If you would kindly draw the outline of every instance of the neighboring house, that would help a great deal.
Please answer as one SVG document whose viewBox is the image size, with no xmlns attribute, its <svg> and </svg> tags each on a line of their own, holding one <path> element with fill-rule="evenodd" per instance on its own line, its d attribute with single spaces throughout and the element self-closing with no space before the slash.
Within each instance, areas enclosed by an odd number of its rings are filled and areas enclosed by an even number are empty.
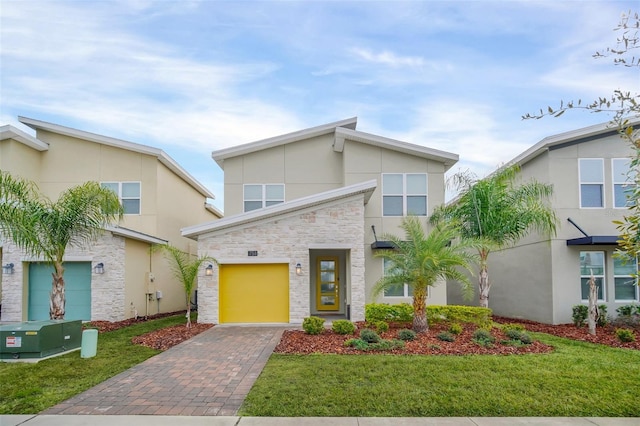
<svg viewBox="0 0 640 426">
<path fill-rule="evenodd" d="M 195 254 L 197 249 L 193 241 L 180 236 L 180 229 L 186 225 L 219 218 L 223 215 L 206 201 L 214 195 L 161 150 L 151 147 L 27 118 L 20 117 L 19 121 L 37 131 L 35 137 L 11 125 L 0 126 L 0 169 L 35 182 L 43 194 L 55 201 L 63 190 L 93 180 L 111 188 L 120 195 L 125 211 L 124 217 L 118 226 L 108 228 L 97 242 L 86 248 L 68 247 L 65 260 L 66 302 L 66 319 L 97 320 L 122 320 L 127 318 L 185 309 L 185 297 L 181 284 L 174 278 L 162 253 L 150 253 L 152 245 L 168 243 Z M 1 278 L 1 321 L 41 320 L 49 318 L 49 297 L 52 267 L 37 259 L 29 258 L 9 241 L 0 241 L 0 258 L 3 266 Z"/>
<path fill-rule="evenodd" d="M 383 259 L 373 256 L 376 250 L 390 247 L 390 243 L 379 240 L 384 233 L 402 235 L 399 225 L 406 214 L 422 216 L 425 220 L 434 207 L 443 203 L 445 194 L 444 173 L 458 161 L 458 155 L 356 131 L 356 117 L 280 136 L 213 152 L 212 157 L 224 171 L 225 219 L 184 228 L 181 234 L 197 240 L 199 253 L 215 257 L 218 261 L 210 276 L 200 277 L 198 288 L 199 302 L 199 321 L 210 323 L 301 323 L 309 314 L 363 321 L 365 303 L 374 301 L 371 292 L 374 283 L 383 275 Z M 392 303 L 411 302 L 410 288 L 405 285 L 382 295 L 377 301 Z M 430 290 L 428 304 L 446 304 L 445 283 Z"/>
<path fill-rule="evenodd" d="M 635 259 L 625 264 L 612 255 L 617 248 L 618 231 L 612 221 L 622 219 L 626 212 L 627 173 L 632 152 L 629 146 L 609 124 L 601 124 L 545 138 L 507 164 L 520 164 L 522 181 L 533 179 L 554 185 L 552 205 L 560 222 L 556 236 L 550 240 L 533 234 L 518 242 L 514 247 L 492 253 L 489 259 L 489 277 L 491 284 L 489 307 L 498 315 L 516 318 L 523 318 L 552 324 L 571 323 L 573 305 L 588 304 L 588 281 L 592 272 L 598 286 L 598 303 L 607 305 L 608 313 L 614 315 L 618 306 L 639 302 L 639 289 L 631 276 L 637 269 Z M 449 303 L 464 303 L 454 286 L 448 286 Z M 636 127 L 640 120 L 635 120 Z"/>
</svg>

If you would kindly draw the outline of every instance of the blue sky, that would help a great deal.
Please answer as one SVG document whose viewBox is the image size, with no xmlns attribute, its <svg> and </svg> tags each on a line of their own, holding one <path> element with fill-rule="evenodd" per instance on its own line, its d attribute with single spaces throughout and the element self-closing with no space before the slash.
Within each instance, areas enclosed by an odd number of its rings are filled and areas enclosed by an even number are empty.
<svg viewBox="0 0 640 426">
<path fill-rule="evenodd" d="M 451 171 L 470 170 L 481 177 L 547 136 L 606 121 L 611 117 L 577 110 L 558 118 L 522 121 L 520 116 L 569 99 L 591 100 L 620 88 L 640 93 L 638 71 L 612 65 L 611 59 L 592 59 L 593 52 L 614 46 L 617 33 L 613 31 L 623 12 L 639 9 L 636 1 L 238 1 L 132 0 L 20 1 L 0 0 L 0 124 L 11 124 L 33 133 L 16 120 L 19 115 L 161 148 L 216 194 L 215 206 L 223 209 L 223 173 L 211 158 L 211 151 L 356 116 L 359 130 L 459 154 L 461 160 Z"/>
</svg>

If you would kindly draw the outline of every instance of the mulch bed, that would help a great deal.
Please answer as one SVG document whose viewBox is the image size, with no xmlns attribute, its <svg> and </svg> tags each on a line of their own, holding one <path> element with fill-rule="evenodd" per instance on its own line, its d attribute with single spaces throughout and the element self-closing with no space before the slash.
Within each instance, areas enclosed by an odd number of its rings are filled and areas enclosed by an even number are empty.
<svg viewBox="0 0 640 426">
<path fill-rule="evenodd" d="M 154 331 L 143 335 L 137 336 L 132 339 L 132 343 L 149 347 L 154 349 L 163 351 L 195 336 L 205 331 L 213 326 L 212 324 L 192 323 L 190 328 L 186 328 L 186 325 L 178 325 Z"/>
</svg>

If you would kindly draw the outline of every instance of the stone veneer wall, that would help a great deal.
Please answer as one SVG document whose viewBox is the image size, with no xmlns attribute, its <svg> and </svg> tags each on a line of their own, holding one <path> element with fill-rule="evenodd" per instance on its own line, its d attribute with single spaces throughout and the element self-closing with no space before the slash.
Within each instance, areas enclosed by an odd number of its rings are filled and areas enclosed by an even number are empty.
<svg viewBox="0 0 640 426">
<path fill-rule="evenodd" d="M 289 289 L 290 323 L 302 323 L 303 319 L 310 315 L 310 301 L 309 250 L 313 248 L 328 248 L 344 249 L 350 252 L 347 268 L 348 296 L 351 306 L 351 320 L 356 321 L 364 321 L 365 293 L 364 241 L 364 196 L 360 194 L 339 201 L 269 219 L 253 224 L 246 224 L 233 228 L 201 236 L 198 241 L 199 255 L 209 255 L 225 263 L 246 263 L 257 262 L 268 263 L 269 259 L 288 259 L 290 276 Z M 219 323 L 219 269 L 214 266 L 213 276 L 200 276 L 198 284 L 198 321 L 206 323 Z M 299 276 L 295 274 L 295 266 L 298 261 L 303 265 L 303 274 Z M 258 250 L 258 257 L 247 258 L 248 250 Z"/>
<path fill-rule="evenodd" d="M 105 232 L 88 250 L 75 247 L 68 247 L 65 257 L 71 261 L 91 261 L 91 319 L 114 321 L 125 319 L 125 279 L 124 275 L 125 257 L 125 238 L 117 236 L 113 236 L 110 232 Z M 14 263 L 14 274 L 2 274 L 1 294 L 2 311 L 0 321 L 23 321 L 23 315 L 24 293 L 22 285 L 27 276 L 28 266 L 24 253 L 10 242 L 4 242 L 2 264 Z M 105 272 L 101 275 L 95 274 L 92 267 L 101 262 L 105 264 Z"/>
</svg>

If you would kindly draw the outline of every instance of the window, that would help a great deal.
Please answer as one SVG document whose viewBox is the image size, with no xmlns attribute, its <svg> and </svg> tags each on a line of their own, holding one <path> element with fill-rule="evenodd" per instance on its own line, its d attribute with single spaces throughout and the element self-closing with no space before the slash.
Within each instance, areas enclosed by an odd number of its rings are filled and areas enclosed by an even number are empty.
<svg viewBox="0 0 640 426">
<path fill-rule="evenodd" d="M 141 210 L 141 186 L 140 182 L 102 182 L 101 186 L 112 190 L 117 194 L 124 208 L 124 214 L 140 214 Z"/>
<path fill-rule="evenodd" d="M 284 202 L 284 184 L 248 184 L 244 186 L 244 212 L 246 212 L 282 203 Z"/>
<path fill-rule="evenodd" d="M 579 159 L 580 191 L 580 206 L 584 208 L 599 208 L 604 207 L 604 196 L 603 192 L 604 184 L 604 163 L 603 159 Z"/>
<path fill-rule="evenodd" d="M 637 273 L 637 260 L 630 258 L 624 259 L 614 256 L 614 278 L 615 296 L 614 294 L 615 301 L 621 301 L 625 302 L 630 301 L 634 301 L 638 299 L 638 289 L 636 280 L 632 275 Z"/>
<path fill-rule="evenodd" d="M 625 208 L 632 204 L 632 202 L 628 196 L 633 196 L 634 186 L 636 186 L 632 183 L 635 178 L 635 173 L 629 169 L 631 160 L 627 158 L 622 159 L 612 159 L 612 176 L 614 200 L 614 208 Z"/>
<path fill-rule="evenodd" d="M 413 297 L 413 287 L 407 283 L 402 285 L 398 285 L 388 288 L 384 290 L 384 297 Z M 390 271 L 393 266 L 393 262 L 388 259 L 383 258 L 383 272 L 385 275 Z"/>
<path fill-rule="evenodd" d="M 405 216 L 410 215 L 423 216 L 427 215 L 427 174 L 382 174 L 382 181 L 383 205 L 383 216 Z"/>
<path fill-rule="evenodd" d="M 589 295 L 589 281 L 592 275 L 594 276 L 597 288 L 597 295 L 598 301 L 604 301 L 605 288 L 605 283 L 604 252 L 589 251 L 585 252 L 580 252 L 580 264 L 581 286 L 581 299 L 584 301 L 588 301 Z"/>
</svg>

